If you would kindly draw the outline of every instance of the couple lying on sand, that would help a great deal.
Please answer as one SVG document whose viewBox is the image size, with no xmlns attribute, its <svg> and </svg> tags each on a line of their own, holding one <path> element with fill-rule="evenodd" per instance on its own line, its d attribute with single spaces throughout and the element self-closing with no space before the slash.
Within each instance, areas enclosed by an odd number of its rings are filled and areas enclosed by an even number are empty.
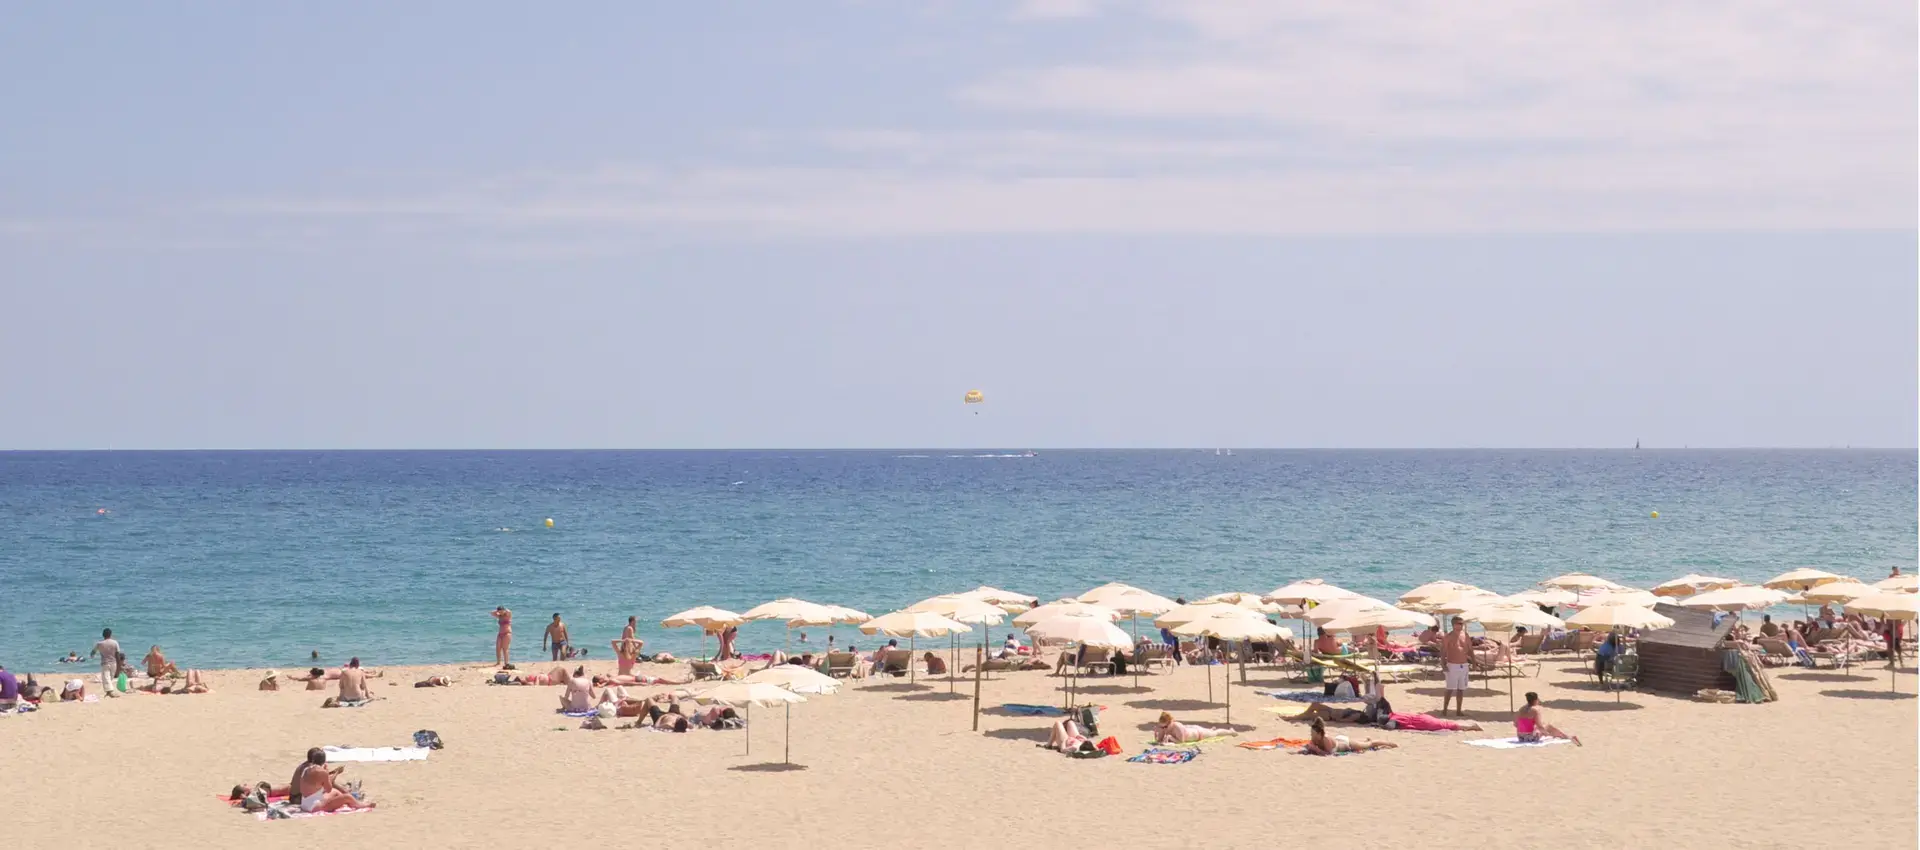
<svg viewBox="0 0 1920 850">
<path fill-rule="evenodd" d="M 310 748 L 306 758 L 296 768 L 290 782 L 285 786 L 274 786 L 264 781 L 251 786 L 235 785 L 228 798 L 240 803 L 248 812 L 269 808 L 272 798 L 284 796 L 304 813 L 323 813 L 356 808 L 374 808 L 376 803 L 365 801 L 358 792 L 357 783 L 343 784 L 339 778 L 345 767 L 328 768 L 325 749 Z"/>
</svg>

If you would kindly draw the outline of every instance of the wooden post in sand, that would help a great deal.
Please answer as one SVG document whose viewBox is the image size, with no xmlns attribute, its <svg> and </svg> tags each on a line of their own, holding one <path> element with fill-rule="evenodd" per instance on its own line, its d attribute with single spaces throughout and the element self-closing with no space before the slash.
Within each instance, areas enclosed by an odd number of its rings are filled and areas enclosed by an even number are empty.
<svg viewBox="0 0 1920 850">
<path fill-rule="evenodd" d="M 973 713 L 972 730 L 977 732 L 979 728 L 979 720 L 981 705 L 981 685 L 984 662 L 984 647 L 976 649 L 976 658 L 973 703 Z"/>
</svg>

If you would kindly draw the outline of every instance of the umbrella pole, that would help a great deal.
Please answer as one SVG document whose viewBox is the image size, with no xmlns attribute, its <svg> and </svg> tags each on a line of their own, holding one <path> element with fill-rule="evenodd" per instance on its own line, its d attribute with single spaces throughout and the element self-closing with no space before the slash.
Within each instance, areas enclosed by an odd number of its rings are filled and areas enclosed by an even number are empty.
<svg viewBox="0 0 1920 850">
<path fill-rule="evenodd" d="M 791 765 L 790 754 L 791 707 L 791 703 L 786 703 L 784 740 L 785 748 L 783 756 L 783 762 Z"/>
<path fill-rule="evenodd" d="M 1225 683 L 1224 689 L 1225 693 L 1225 703 L 1226 725 L 1231 727 L 1231 682 L 1230 680 Z"/>
<path fill-rule="evenodd" d="M 976 658 L 974 686 L 972 731 L 978 732 L 979 724 L 981 693 L 981 680 L 983 672 L 985 648 L 984 644 L 978 651 Z"/>
<path fill-rule="evenodd" d="M 955 692 L 955 685 L 954 681 L 957 668 L 957 633 L 950 633 L 950 656 L 948 676 L 950 687 L 950 695 Z"/>
<path fill-rule="evenodd" d="M 752 726 L 750 716 L 751 703 L 748 703 L 745 709 L 746 726 L 745 735 L 745 754 L 750 755 L 751 733 Z"/>
</svg>

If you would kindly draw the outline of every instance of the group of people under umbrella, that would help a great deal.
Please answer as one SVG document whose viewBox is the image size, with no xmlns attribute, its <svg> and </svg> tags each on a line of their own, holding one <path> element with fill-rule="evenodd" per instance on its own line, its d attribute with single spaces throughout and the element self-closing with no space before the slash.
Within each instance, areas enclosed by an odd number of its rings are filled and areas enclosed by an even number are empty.
<svg viewBox="0 0 1920 850">
<path fill-rule="evenodd" d="M 1035 597 L 990 587 L 932 597 L 878 618 L 854 609 L 791 598 L 778 599 L 740 613 L 705 605 L 662 620 L 663 627 L 699 627 L 704 635 L 725 633 L 751 621 L 776 621 L 793 628 L 852 625 L 864 634 L 907 639 L 911 656 L 917 639 L 948 637 L 954 650 L 959 634 L 1010 621 L 1039 646 L 1060 646 L 1071 652 L 1130 652 L 1143 644 L 1137 624 L 1143 618 L 1175 636 L 1243 646 L 1294 640 L 1296 633 L 1268 618 L 1294 619 L 1324 632 L 1373 633 L 1435 626 L 1439 617 L 1459 618 L 1490 631 L 1588 629 L 1599 633 L 1672 627 L 1674 621 L 1652 609 L 1663 601 L 1703 611 L 1736 612 L 1786 605 L 1843 605 L 1850 611 L 1896 621 L 1913 621 L 1920 610 L 1915 576 L 1895 574 L 1874 585 L 1811 568 L 1792 571 L 1755 586 L 1719 577 L 1689 575 L 1640 591 L 1582 572 L 1542 580 L 1536 588 L 1505 596 L 1468 584 L 1443 579 L 1409 590 L 1393 602 L 1368 597 L 1316 578 L 1296 581 L 1268 593 L 1224 592 L 1191 602 L 1167 598 L 1124 583 L 1107 583 L 1075 597 L 1042 604 Z M 697 694 L 699 700 L 738 706 L 789 706 L 811 694 L 833 693 L 840 681 L 807 667 L 788 664 L 772 666 Z M 1073 703 L 1074 675 L 1065 684 L 1067 704 Z M 1578 609 L 1564 619 L 1550 612 L 1567 608 Z M 1227 689 L 1227 713 L 1231 720 L 1231 688 Z M 1116 623 L 1131 620 L 1131 633 Z"/>
</svg>

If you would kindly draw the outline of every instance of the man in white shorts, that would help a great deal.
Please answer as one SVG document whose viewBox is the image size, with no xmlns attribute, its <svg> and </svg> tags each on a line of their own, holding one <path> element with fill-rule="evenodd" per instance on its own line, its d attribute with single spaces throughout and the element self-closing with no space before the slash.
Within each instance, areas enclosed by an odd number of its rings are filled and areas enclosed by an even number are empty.
<svg viewBox="0 0 1920 850">
<path fill-rule="evenodd" d="M 1441 639 L 1441 652 L 1445 674 L 1442 715 L 1446 714 L 1448 703 L 1456 704 L 1456 716 L 1464 715 L 1464 700 L 1470 680 L 1469 667 L 1472 651 L 1472 641 L 1465 629 L 1465 619 L 1456 615 L 1451 622 L 1451 630 Z"/>
</svg>

